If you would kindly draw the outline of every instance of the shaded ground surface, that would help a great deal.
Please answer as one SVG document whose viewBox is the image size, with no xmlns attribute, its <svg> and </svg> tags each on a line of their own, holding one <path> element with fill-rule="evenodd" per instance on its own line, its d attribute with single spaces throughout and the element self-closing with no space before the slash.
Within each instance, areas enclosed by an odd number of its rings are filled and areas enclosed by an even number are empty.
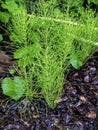
<svg viewBox="0 0 98 130">
<path fill-rule="evenodd" d="M 1 88 L 0 91 L 0 130 L 98 130 L 98 52 L 96 52 L 93 58 L 88 61 L 81 69 L 77 70 L 72 70 L 68 76 L 68 81 L 65 83 L 61 99 L 57 101 L 59 102 L 57 107 L 53 110 L 49 109 L 47 105 L 44 100 L 40 99 L 40 100 L 36 99 L 31 102 L 31 105 L 29 101 L 25 99 L 20 101 L 21 102 L 16 102 L 12 100 L 10 100 L 2 94 Z M 11 59 L 3 52 L 1 52 L 0 55 L 0 80 L 1 80 L 5 77 L 10 75 L 7 71 L 11 63 Z"/>
</svg>

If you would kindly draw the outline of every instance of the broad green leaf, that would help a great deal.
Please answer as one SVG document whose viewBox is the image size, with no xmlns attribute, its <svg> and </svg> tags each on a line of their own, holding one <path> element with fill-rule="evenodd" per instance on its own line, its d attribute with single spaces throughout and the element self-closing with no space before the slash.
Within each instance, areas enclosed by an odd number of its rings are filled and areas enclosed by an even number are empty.
<svg viewBox="0 0 98 130">
<path fill-rule="evenodd" d="M 4 23 L 8 23 L 9 19 L 9 13 L 5 12 L 0 12 L 0 21 Z"/>
<path fill-rule="evenodd" d="M 18 59 L 23 58 L 29 54 L 33 56 L 37 56 L 36 55 L 40 50 L 40 44 L 36 43 L 33 44 L 17 50 L 16 51 L 14 54 L 14 58 Z"/>
<path fill-rule="evenodd" d="M 6 2 L 1 5 L 5 10 L 6 8 L 9 12 L 13 12 L 18 9 L 18 5 L 16 4 L 14 0 L 6 0 Z"/>
<path fill-rule="evenodd" d="M 30 45 L 26 47 L 16 50 L 15 54 L 14 52 L 14 58 L 16 59 L 20 59 L 18 61 L 18 65 L 21 66 L 26 66 L 32 64 L 35 57 L 36 58 L 37 57 L 41 49 L 41 48 L 40 44 L 36 43 L 32 44 L 34 45 Z"/>
<path fill-rule="evenodd" d="M 83 63 L 82 62 L 76 55 L 72 55 L 70 61 L 71 65 L 76 69 L 77 69 L 82 66 Z"/>
<path fill-rule="evenodd" d="M 27 50 L 31 48 L 29 47 L 23 47 L 25 48 L 21 48 L 15 51 L 14 53 L 14 57 L 15 59 L 19 59 L 24 57 L 28 54 L 30 50 Z"/>
<path fill-rule="evenodd" d="M 15 76 L 13 80 L 10 78 L 5 78 L 2 82 L 2 89 L 4 94 L 15 100 L 16 100 L 20 99 L 23 95 L 25 91 L 25 81 L 20 77 L 16 76 L 16 78 Z"/>
<path fill-rule="evenodd" d="M 0 43 L 3 39 L 3 38 L 1 34 L 0 35 Z"/>
</svg>

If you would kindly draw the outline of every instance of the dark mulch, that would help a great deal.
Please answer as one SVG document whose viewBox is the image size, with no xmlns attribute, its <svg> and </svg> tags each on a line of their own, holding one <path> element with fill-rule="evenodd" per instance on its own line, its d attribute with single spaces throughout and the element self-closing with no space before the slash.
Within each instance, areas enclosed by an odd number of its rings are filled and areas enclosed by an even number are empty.
<svg viewBox="0 0 98 130">
<path fill-rule="evenodd" d="M 3 95 L 1 89 L 0 91 L 1 95 L 0 96 L 0 130 L 98 130 L 98 52 L 94 53 L 94 57 L 89 60 L 83 67 L 78 70 L 73 69 L 68 76 L 68 79 L 65 84 L 63 90 L 61 99 L 57 101 L 59 102 L 57 106 L 54 110 L 51 110 L 43 99 L 33 99 L 32 103 L 25 99 L 18 102 L 12 101 L 14 100 L 9 100 Z M 10 76 L 7 72 L 5 65 L 5 70 L 3 70 L 2 64 L 0 72 L 0 79 L 1 81 L 3 77 Z M 8 65 L 7 67 L 9 67 L 9 63 Z"/>
</svg>

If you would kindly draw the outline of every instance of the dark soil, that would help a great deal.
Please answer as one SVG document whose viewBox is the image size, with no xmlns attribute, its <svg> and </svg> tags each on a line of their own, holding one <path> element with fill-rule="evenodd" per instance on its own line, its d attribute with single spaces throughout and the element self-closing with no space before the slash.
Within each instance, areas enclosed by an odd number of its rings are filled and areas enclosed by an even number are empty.
<svg viewBox="0 0 98 130">
<path fill-rule="evenodd" d="M 21 101 L 16 102 L 13 100 L 8 100 L 10 99 L 2 94 L 2 90 L 0 88 L 0 130 L 98 130 L 98 52 L 96 52 L 92 58 L 81 68 L 78 70 L 73 69 L 68 76 L 67 80 L 65 83 L 61 99 L 58 100 L 58 104 L 56 108 L 53 110 L 51 110 L 43 99 L 33 99 L 31 103 L 26 99 L 21 99 Z M 10 67 L 11 63 L 11 59 L 3 52 L 2 51 L 0 58 L 0 80 L 1 80 L 7 76 L 11 76 L 8 72 L 8 68 Z"/>
</svg>

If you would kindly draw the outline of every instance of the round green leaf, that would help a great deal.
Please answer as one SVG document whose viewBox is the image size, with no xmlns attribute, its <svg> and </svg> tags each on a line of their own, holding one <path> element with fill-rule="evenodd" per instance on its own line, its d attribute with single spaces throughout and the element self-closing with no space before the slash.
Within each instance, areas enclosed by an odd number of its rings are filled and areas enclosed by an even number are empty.
<svg viewBox="0 0 98 130">
<path fill-rule="evenodd" d="M 77 69 L 82 66 L 83 63 L 82 62 L 76 55 L 72 55 L 70 61 L 71 65 L 76 69 Z"/>
<path fill-rule="evenodd" d="M 5 12 L 0 12 L 0 21 L 4 23 L 8 23 L 9 19 L 9 13 Z"/>
<path fill-rule="evenodd" d="M 8 10 L 9 12 L 13 12 L 17 10 L 18 8 L 18 6 L 14 0 L 9 0 L 7 1 L 1 5 L 3 8 Z"/>
<path fill-rule="evenodd" d="M 16 76 L 16 78 L 15 76 L 13 80 L 10 78 L 5 78 L 2 83 L 2 89 L 4 94 L 15 100 L 16 100 L 20 99 L 23 95 L 25 91 L 25 81 L 20 77 Z"/>
</svg>

